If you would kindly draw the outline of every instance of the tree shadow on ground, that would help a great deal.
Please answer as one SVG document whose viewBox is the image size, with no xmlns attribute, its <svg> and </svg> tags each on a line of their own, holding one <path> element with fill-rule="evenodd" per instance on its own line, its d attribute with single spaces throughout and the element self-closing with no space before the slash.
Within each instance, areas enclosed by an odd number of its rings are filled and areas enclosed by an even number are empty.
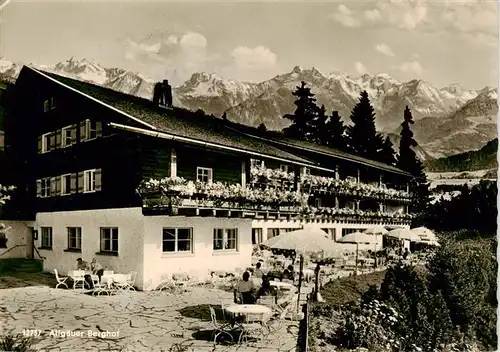
<svg viewBox="0 0 500 352">
<path fill-rule="evenodd" d="M 217 320 L 223 321 L 224 317 L 224 313 L 220 305 L 199 304 L 201 305 L 190 306 L 180 309 L 178 312 L 184 317 L 199 319 L 205 321 L 211 321 L 210 305 L 214 308 L 216 315 Z"/>
</svg>

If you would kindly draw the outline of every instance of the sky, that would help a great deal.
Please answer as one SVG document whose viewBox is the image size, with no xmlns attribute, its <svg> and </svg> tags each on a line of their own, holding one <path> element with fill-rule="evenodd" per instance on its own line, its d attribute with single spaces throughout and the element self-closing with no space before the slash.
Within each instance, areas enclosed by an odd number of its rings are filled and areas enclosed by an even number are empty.
<svg viewBox="0 0 500 352">
<path fill-rule="evenodd" d="M 193 72 L 212 72 L 229 79 L 258 82 L 291 70 L 296 64 L 308 68 L 314 67 L 324 73 L 339 71 L 355 76 L 365 73 L 387 73 L 399 80 L 424 79 L 440 88 L 456 82 L 467 88 L 474 89 L 498 85 L 498 4 L 496 0 L 429 1 L 415 0 L 323 2 L 312 1 L 292 2 L 274 1 L 233 2 L 191 1 L 176 2 L 162 1 L 62 1 L 40 1 L 0 0 L 0 56 L 15 62 L 51 65 L 71 57 L 92 59 L 106 67 L 118 67 L 138 72 L 155 79 L 167 78 L 175 85 L 189 79 Z"/>
</svg>

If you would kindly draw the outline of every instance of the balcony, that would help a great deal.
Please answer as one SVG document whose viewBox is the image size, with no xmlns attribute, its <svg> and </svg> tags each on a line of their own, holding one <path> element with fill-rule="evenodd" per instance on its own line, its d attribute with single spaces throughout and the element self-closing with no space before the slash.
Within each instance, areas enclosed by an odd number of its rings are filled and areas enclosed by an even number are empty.
<svg viewBox="0 0 500 352">
<path fill-rule="evenodd" d="M 346 208 L 311 207 L 307 204 L 311 194 L 275 188 L 257 189 L 237 184 L 228 185 L 218 182 L 210 183 L 195 182 L 176 177 L 157 180 L 143 181 L 137 191 L 143 199 L 143 206 L 146 213 L 151 214 L 238 217 L 247 217 L 269 219 L 304 219 L 317 220 L 324 219 L 342 221 L 371 222 L 405 223 L 411 220 L 412 214 L 365 211 Z"/>
</svg>

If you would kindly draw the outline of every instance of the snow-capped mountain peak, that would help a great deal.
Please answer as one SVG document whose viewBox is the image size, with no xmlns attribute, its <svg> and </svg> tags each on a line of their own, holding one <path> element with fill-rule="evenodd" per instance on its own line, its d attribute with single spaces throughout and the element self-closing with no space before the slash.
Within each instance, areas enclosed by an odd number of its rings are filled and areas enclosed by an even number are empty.
<svg viewBox="0 0 500 352">
<path fill-rule="evenodd" d="M 99 64 L 94 61 L 85 58 L 81 59 L 77 59 L 73 57 L 65 61 L 57 63 L 52 69 L 48 68 L 54 72 L 80 78 L 81 79 L 94 82 L 98 84 L 104 84 L 107 79 L 107 74 L 106 69 Z"/>
</svg>

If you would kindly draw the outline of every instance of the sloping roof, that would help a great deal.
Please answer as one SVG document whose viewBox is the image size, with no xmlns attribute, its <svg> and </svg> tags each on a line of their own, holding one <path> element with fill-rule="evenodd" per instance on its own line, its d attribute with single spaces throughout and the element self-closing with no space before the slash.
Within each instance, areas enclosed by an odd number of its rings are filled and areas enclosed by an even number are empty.
<svg viewBox="0 0 500 352">
<path fill-rule="evenodd" d="M 133 117 L 150 126 L 153 131 L 166 133 L 172 135 L 229 147 L 245 151 L 257 153 L 298 163 L 316 166 L 314 162 L 275 147 L 255 138 L 227 129 L 221 119 L 213 119 L 208 116 L 198 116 L 190 111 L 178 108 L 166 109 L 156 106 L 149 100 L 119 92 L 111 89 L 65 77 L 52 73 L 32 69 L 36 72 L 81 93 L 110 107 L 119 112 L 123 112 L 127 117 Z"/>
</svg>

